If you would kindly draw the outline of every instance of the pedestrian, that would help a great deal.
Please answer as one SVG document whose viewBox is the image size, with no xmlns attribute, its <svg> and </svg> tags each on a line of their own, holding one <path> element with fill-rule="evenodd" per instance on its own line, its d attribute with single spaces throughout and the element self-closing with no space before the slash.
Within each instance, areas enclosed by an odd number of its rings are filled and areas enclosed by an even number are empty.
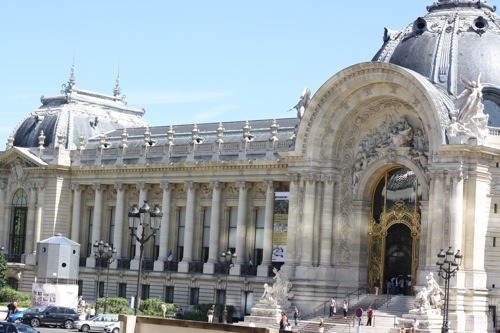
<svg viewBox="0 0 500 333">
<path fill-rule="evenodd" d="M 293 315 L 295 326 L 298 326 L 298 322 L 300 318 L 300 313 L 299 309 L 295 306 Z"/>
<path fill-rule="evenodd" d="M 207 311 L 208 323 L 213 323 L 213 319 L 215 310 L 215 305 L 212 305 L 210 309 Z"/>
<path fill-rule="evenodd" d="M 344 300 L 343 303 L 343 310 L 344 318 L 347 318 L 348 307 L 348 303 L 347 300 Z"/>
<path fill-rule="evenodd" d="M 333 317 L 333 316 L 336 312 L 336 302 L 334 298 L 331 298 L 330 303 L 330 308 L 329 317 Z"/>
<path fill-rule="evenodd" d="M 166 312 L 167 308 L 165 304 L 163 302 L 160 306 L 162 314 L 162 317 L 165 318 L 166 316 Z"/>
<path fill-rule="evenodd" d="M 375 295 L 378 295 L 379 294 L 380 282 L 377 280 L 374 285 Z"/>
<path fill-rule="evenodd" d="M 285 312 L 282 312 L 280 322 L 279 321 L 280 330 L 284 330 L 286 327 L 287 320 L 288 320 L 286 315 Z"/>
<path fill-rule="evenodd" d="M 285 329 L 285 331 L 292 331 L 292 328 L 290 323 L 287 323 Z"/>
<path fill-rule="evenodd" d="M 372 324 L 373 312 L 374 314 L 372 307 L 370 306 L 367 312 L 367 315 L 368 319 L 366 325 L 367 326 L 371 326 Z"/>
<path fill-rule="evenodd" d="M 400 331 L 399 329 L 399 333 L 406 333 L 406 330 L 404 326 L 401 326 Z"/>
<path fill-rule="evenodd" d="M 419 323 L 418 321 L 415 317 L 412 323 L 412 327 L 410 331 L 412 333 L 416 333 L 417 331 L 417 327 L 418 329 Z"/>
<path fill-rule="evenodd" d="M 14 302 L 11 301 L 7 306 L 7 315 L 5 319 L 6 321 L 12 313 L 13 314 L 15 309 Z"/>
<path fill-rule="evenodd" d="M 319 324 L 319 333 L 324 333 L 324 322 L 322 318 L 321 317 Z"/>
</svg>

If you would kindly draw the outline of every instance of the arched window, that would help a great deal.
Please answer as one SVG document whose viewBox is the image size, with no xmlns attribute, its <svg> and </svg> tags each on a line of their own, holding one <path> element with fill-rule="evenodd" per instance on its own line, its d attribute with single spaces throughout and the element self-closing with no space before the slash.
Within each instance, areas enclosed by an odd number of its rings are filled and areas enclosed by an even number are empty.
<svg viewBox="0 0 500 333">
<path fill-rule="evenodd" d="M 26 236 L 27 209 L 28 203 L 28 197 L 27 193 L 22 189 L 18 189 L 15 193 L 12 200 L 12 206 L 11 225 L 9 239 L 9 254 L 12 256 L 11 261 L 18 262 L 20 261 L 21 257 L 25 250 Z"/>
</svg>

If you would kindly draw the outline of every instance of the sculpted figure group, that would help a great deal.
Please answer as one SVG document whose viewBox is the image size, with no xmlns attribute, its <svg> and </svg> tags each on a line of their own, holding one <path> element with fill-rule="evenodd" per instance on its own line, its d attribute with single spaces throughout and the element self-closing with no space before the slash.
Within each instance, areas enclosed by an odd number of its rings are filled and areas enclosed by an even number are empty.
<svg viewBox="0 0 500 333">
<path fill-rule="evenodd" d="M 422 288 L 422 290 L 417 293 L 415 300 L 415 308 L 409 312 L 423 315 L 434 314 L 438 315 L 441 313 L 441 309 L 444 303 L 444 291 L 440 287 L 433 277 L 433 273 L 431 271 L 426 277 L 427 281 L 426 286 Z"/>
<path fill-rule="evenodd" d="M 273 272 L 275 275 L 273 278 L 273 285 L 269 286 L 266 282 L 264 285 L 264 292 L 261 298 L 261 301 L 274 305 L 285 305 L 289 304 L 289 299 L 293 297 L 293 294 L 289 293 L 292 286 L 292 283 L 288 280 L 288 276 L 284 273 L 280 271 L 276 268 L 273 268 Z"/>
</svg>

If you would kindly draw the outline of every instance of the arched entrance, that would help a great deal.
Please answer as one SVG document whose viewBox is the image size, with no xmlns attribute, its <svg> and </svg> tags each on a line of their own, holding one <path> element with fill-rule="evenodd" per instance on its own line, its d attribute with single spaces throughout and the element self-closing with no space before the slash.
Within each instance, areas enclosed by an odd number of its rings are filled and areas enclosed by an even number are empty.
<svg viewBox="0 0 500 333">
<path fill-rule="evenodd" d="M 410 169 L 403 167 L 396 167 L 384 173 L 377 183 L 373 192 L 372 203 L 372 210 L 370 220 L 368 240 L 368 282 L 372 288 L 377 281 L 386 292 L 387 282 L 394 277 L 405 280 L 409 278 L 413 285 L 418 264 L 418 252 L 420 236 L 420 217 L 418 205 L 421 198 L 421 192 L 416 175 Z M 403 293 L 408 293 L 406 282 L 401 290 L 396 288 L 392 292 Z"/>
</svg>

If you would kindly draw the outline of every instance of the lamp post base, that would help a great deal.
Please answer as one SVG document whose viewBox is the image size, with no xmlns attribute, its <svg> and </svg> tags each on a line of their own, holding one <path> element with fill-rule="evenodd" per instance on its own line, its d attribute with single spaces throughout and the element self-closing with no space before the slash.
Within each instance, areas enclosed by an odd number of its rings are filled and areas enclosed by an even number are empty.
<svg viewBox="0 0 500 333">
<path fill-rule="evenodd" d="M 225 303 L 223 313 L 223 323 L 226 324 L 227 324 L 227 314 L 228 316 L 227 307 Z"/>
</svg>

